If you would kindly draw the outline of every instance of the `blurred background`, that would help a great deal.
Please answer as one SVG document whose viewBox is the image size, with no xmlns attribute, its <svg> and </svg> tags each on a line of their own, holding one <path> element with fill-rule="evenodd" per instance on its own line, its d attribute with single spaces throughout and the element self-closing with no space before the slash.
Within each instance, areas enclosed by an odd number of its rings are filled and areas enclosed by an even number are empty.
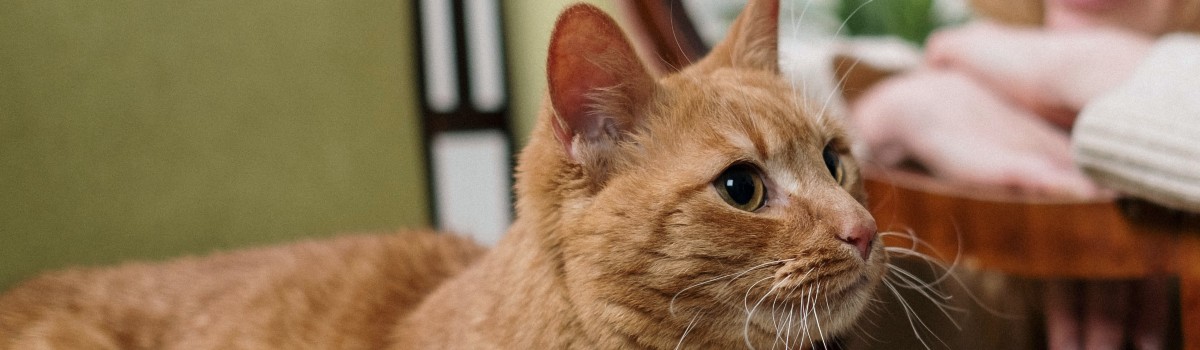
<svg viewBox="0 0 1200 350">
<path fill-rule="evenodd" d="M 10 2 L 0 17 L 0 290 L 45 269 L 152 259 L 351 232 L 390 231 L 407 227 L 428 227 L 437 221 L 424 145 L 434 139 L 423 135 L 422 117 L 432 110 L 422 98 L 418 4 L 410 1 L 216 1 L 190 2 L 122 1 L 88 2 L 51 0 Z M 503 115 L 484 126 L 501 129 L 503 137 L 514 136 L 505 155 L 520 146 L 534 118 L 544 87 L 544 52 L 554 18 L 570 0 L 490 0 L 503 34 L 500 57 L 510 93 L 504 94 Z M 507 158 L 500 173 L 484 175 L 507 179 Z M 427 47 L 454 46 L 452 38 Z M 462 9 L 462 1 L 442 1 Z M 611 12 L 609 1 L 595 1 Z M 490 210 L 507 215 L 508 208 Z"/>
</svg>

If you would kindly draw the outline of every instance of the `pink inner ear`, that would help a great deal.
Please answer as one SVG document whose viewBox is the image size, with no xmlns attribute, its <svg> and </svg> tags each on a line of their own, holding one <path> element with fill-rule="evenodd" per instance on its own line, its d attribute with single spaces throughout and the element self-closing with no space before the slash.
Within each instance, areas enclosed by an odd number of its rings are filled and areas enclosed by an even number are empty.
<svg viewBox="0 0 1200 350">
<path fill-rule="evenodd" d="M 569 155 L 573 156 L 572 143 L 576 134 L 592 138 L 604 132 L 605 118 L 621 118 L 630 116 L 604 115 L 594 112 L 600 102 L 592 100 L 594 93 L 600 90 L 609 90 L 624 97 L 624 103 L 636 103 L 649 94 L 646 88 L 654 84 L 632 47 L 614 20 L 595 7 L 583 3 L 567 9 L 559 18 L 551 38 L 547 66 L 547 75 L 552 106 L 559 120 L 553 123 L 555 135 Z M 632 106 L 617 106 L 613 110 L 633 110 Z M 628 125 L 615 119 L 618 125 Z M 618 103 L 610 100 L 603 103 Z"/>
<path fill-rule="evenodd" d="M 589 93 L 597 89 L 615 86 L 620 82 L 616 77 L 597 67 L 594 62 L 588 62 L 586 57 L 568 54 L 550 56 L 549 73 L 551 98 L 553 106 L 562 123 L 554 123 L 557 136 L 569 153 L 572 139 L 575 135 L 582 134 L 592 136 L 602 128 L 603 119 L 595 113 L 588 113 L 593 103 L 589 98 Z"/>
</svg>

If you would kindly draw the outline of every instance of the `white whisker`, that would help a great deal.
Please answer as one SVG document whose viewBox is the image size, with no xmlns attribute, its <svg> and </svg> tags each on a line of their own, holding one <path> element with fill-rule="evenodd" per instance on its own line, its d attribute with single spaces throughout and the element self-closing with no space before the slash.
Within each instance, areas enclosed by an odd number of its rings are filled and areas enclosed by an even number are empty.
<svg viewBox="0 0 1200 350">
<path fill-rule="evenodd" d="M 818 282 L 816 285 L 816 290 L 813 296 L 814 301 L 812 306 L 813 312 L 813 317 L 819 339 L 820 341 L 824 342 L 826 338 L 825 334 L 821 325 L 820 317 L 820 313 L 817 306 L 816 299 L 821 293 L 821 284 Z"/>
<path fill-rule="evenodd" d="M 791 337 L 794 326 L 793 322 L 795 315 L 795 303 L 789 303 L 789 309 L 787 313 L 787 318 L 785 324 L 785 332 L 783 340 L 784 340 L 785 348 L 790 348 L 790 344 L 792 343 Z"/>
<path fill-rule="evenodd" d="M 751 308 L 749 304 L 749 296 L 756 285 L 774 277 L 766 277 L 755 282 L 748 287 L 743 300 L 746 313 L 746 317 L 743 328 L 743 337 L 746 346 L 751 349 L 755 349 L 750 340 L 749 334 L 749 330 L 753 315 L 755 310 L 761 302 L 764 299 L 771 294 L 771 292 L 775 290 L 775 284 L 772 284 L 772 288 L 768 289 L 767 293 Z"/>
<path fill-rule="evenodd" d="M 904 282 L 902 283 L 898 283 L 900 287 L 917 290 L 929 290 L 941 300 L 948 300 L 952 299 L 952 296 L 945 294 L 939 289 L 936 287 L 939 285 L 938 281 L 930 282 L 921 281 L 917 276 L 906 270 L 894 264 L 888 263 L 886 266 L 890 272 L 894 272 L 897 278 L 902 280 L 892 282 Z"/>
<path fill-rule="evenodd" d="M 775 337 L 771 347 L 773 349 L 782 340 L 782 335 L 784 331 L 785 324 L 783 319 L 787 315 L 777 315 L 779 311 L 779 302 L 781 297 L 787 297 L 782 293 L 775 293 L 775 295 L 772 299 L 771 306 L 771 321 L 775 331 Z M 785 348 L 787 347 L 786 342 L 785 342 Z M 776 283 L 783 282 L 781 281 Z"/>
<path fill-rule="evenodd" d="M 925 338 L 921 336 L 921 333 L 917 327 L 918 324 L 936 339 L 948 348 L 949 347 L 915 312 L 911 305 L 905 300 L 900 292 L 888 281 L 884 279 L 884 284 L 896 297 L 905 311 L 905 315 L 912 329 L 914 334 L 926 349 L 931 349 Z"/>
<path fill-rule="evenodd" d="M 935 251 L 932 246 L 912 234 L 903 234 L 895 232 L 884 232 L 881 236 L 899 237 L 910 240 L 913 248 L 895 247 L 885 247 L 885 251 L 891 255 L 908 256 L 917 258 L 925 262 L 929 267 L 931 272 L 939 276 L 932 281 L 924 282 L 910 272 L 893 264 L 888 264 L 889 269 L 897 273 L 897 278 L 901 274 L 906 275 L 899 284 L 900 287 L 916 290 L 923 289 L 933 291 L 940 299 L 949 300 L 950 296 L 943 294 L 934 287 L 952 279 L 975 304 L 990 314 L 1007 319 L 1019 319 L 1023 316 L 998 311 L 990 306 L 977 296 L 967 284 L 958 275 L 955 271 L 961 263 L 961 257 L 963 256 L 961 244 L 953 262 L 948 266 L 941 263 L 942 259 L 916 251 L 916 247 L 923 247 L 931 251 Z"/>
<path fill-rule="evenodd" d="M 693 328 L 697 320 L 701 315 L 701 313 L 696 313 L 689 322 L 679 340 L 675 348 L 677 350 L 681 349 L 685 339 L 690 332 Z"/>
<path fill-rule="evenodd" d="M 785 263 L 795 259 L 783 259 L 765 263 L 751 267 L 745 270 L 716 277 L 697 283 L 682 289 L 673 296 L 669 303 L 668 311 L 669 310 L 670 315 L 675 316 L 675 302 L 678 297 L 685 292 L 691 289 L 709 284 L 726 278 L 730 278 L 729 284 L 737 279 L 755 270 L 777 264 Z"/>
<path fill-rule="evenodd" d="M 925 261 L 930 267 L 931 271 L 936 271 L 935 266 L 947 271 L 952 271 L 960 265 L 962 256 L 962 245 L 958 244 L 956 253 L 949 267 L 945 266 L 942 261 L 948 260 L 938 254 L 936 249 L 931 245 L 923 240 L 919 239 L 916 235 L 911 232 L 904 234 L 897 232 L 885 232 L 880 234 L 881 237 L 895 237 L 910 240 L 911 244 L 908 248 L 900 247 L 884 247 L 891 253 L 901 254 L 905 256 L 911 256 L 919 258 Z M 924 248 L 938 256 L 931 256 L 920 252 L 918 248 Z M 943 276 L 933 283 L 938 283 L 946 276 Z M 961 237 L 957 240 L 961 243 Z"/>
<path fill-rule="evenodd" d="M 955 327 L 961 331 L 962 329 L 959 324 L 949 312 L 948 310 L 951 310 L 959 312 L 966 312 L 966 310 L 946 304 L 936 298 L 927 291 L 928 289 L 913 288 L 913 290 L 932 302 L 942 313 Z M 893 285 L 894 285 L 894 281 L 888 280 Z"/>
<path fill-rule="evenodd" d="M 812 291 L 812 286 L 810 285 L 805 291 L 802 299 L 801 300 L 801 310 L 802 316 L 800 328 L 802 329 L 801 335 L 802 339 L 807 342 L 810 348 L 815 348 L 815 342 L 811 332 L 812 328 L 811 324 L 812 314 L 812 306 L 814 302 Z"/>
</svg>

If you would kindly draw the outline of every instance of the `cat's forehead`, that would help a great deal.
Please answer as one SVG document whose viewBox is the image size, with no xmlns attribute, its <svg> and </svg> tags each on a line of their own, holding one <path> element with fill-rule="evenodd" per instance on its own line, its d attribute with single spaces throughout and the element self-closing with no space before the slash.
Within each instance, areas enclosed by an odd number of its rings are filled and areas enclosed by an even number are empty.
<svg viewBox="0 0 1200 350">
<path fill-rule="evenodd" d="M 800 97 L 791 85 L 774 75 L 763 72 L 727 70 L 701 74 L 691 75 L 685 74 L 675 78 L 664 79 L 664 85 L 672 100 L 667 107 L 666 117 L 674 120 L 668 123 L 678 125 L 689 124 L 698 130 L 694 135 L 706 138 L 708 143 L 718 142 L 745 150 L 753 150 L 760 157 L 776 155 L 804 146 L 820 147 L 832 139 L 840 137 L 841 128 L 826 118 L 821 108 Z"/>
</svg>

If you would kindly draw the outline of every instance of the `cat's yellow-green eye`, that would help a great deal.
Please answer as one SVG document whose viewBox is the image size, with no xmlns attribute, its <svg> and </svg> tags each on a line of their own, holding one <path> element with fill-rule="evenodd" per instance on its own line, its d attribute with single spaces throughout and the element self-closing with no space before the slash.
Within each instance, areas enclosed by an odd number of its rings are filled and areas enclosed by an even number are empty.
<svg viewBox="0 0 1200 350">
<path fill-rule="evenodd" d="M 765 185 L 759 171 L 750 165 L 742 164 L 736 164 L 729 167 L 715 179 L 713 185 L 724 201 L 735 208 L 747 211 L 754 211 L 762 207 L 767 198 Z"/>
<path fill-rule="evenodd" d="M 838 184 L 840 185 L 844 184 L 845 173 L 841 162 L 839 153 L 834 148 L 832 144 L 827 144 L 823 150 L 822 155 L 825 164 L 828 170 Z"/>
</svg>

